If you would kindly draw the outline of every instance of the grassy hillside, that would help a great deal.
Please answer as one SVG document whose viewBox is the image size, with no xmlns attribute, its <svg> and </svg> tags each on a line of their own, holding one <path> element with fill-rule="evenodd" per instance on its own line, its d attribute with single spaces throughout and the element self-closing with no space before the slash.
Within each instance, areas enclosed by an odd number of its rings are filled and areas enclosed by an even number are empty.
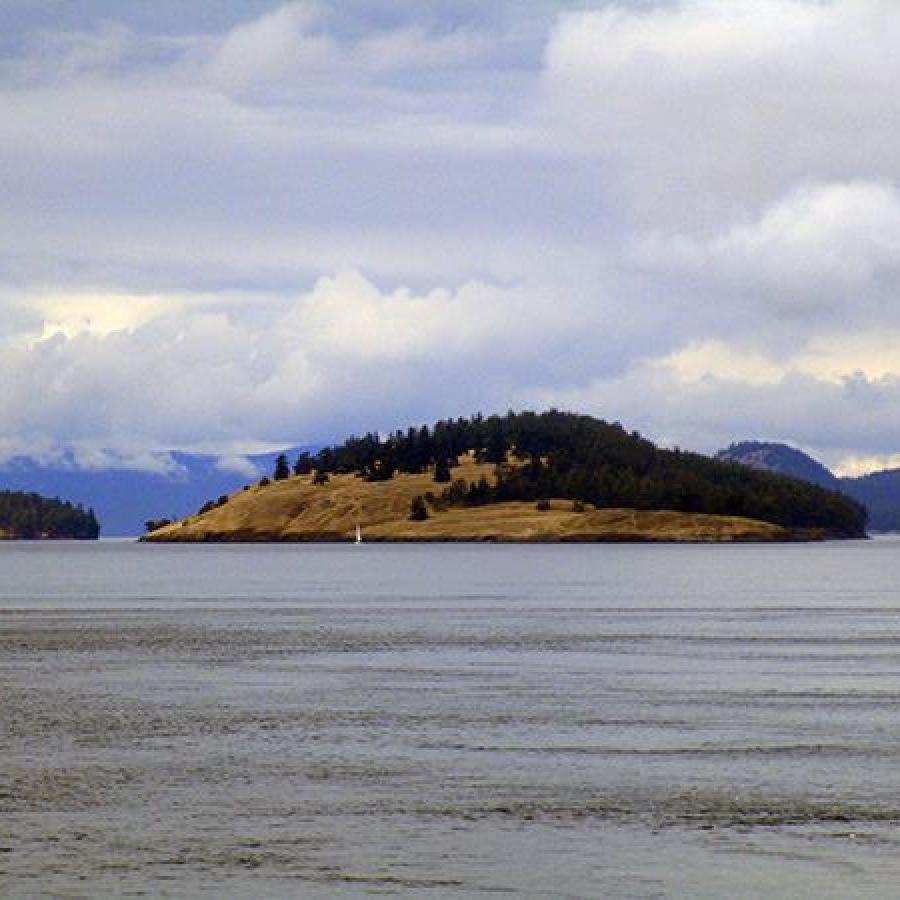
<svg viewBox="0 0 900 900">
<path fill-rule="evenodd" d="M 791 532 L 778 526 L 743 518 L 671 512 L 586 507 L 577 513 L 571 500 L 553 499 L 541 511 L 534 502 L 505 502 L 480 506 L 435 508 L 428 503 L 428 518 L 421 522 L 409 519 L 412 500 L 436 489 L 432 474 L 417 475 L 396 475 L 388 481 L 367 481 L 353 474 L 333 475 L 325 485 L 314 485 L 312 475 L 295 476 L 235 493 L 223 504 L 178 523 L 166 525 L 148 534 L 145 540 L 163 542 L 352 540 L 359 522 L 365 541 L 475 541 L 492 540 L 515 541 L 769 541 L 790 539 Z M 466 456 L 450 471 L 454 481 L 475 485 L 483 478 L 495 484 L 495 467 Z"/>
</svg>

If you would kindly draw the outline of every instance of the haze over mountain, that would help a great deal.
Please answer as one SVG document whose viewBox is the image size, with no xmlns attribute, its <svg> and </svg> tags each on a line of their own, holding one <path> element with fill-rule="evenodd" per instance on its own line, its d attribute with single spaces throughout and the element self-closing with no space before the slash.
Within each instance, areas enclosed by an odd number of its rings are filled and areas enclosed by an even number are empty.
<svg viewBox="0 0 900 900">
<path fill-rule="evenodd" d="M 900 469 L 890 469 L 853 477 L 838 477 L 819 462 L 804 452 L 783 443 L 756 441 L 742 441 L 731 445 L 717 454 L 717 458 L 741 463 L 759 470 L 765 470 L 787 475 L 841 492 L 865 505 L 869 513 L 869 528 L 876 531 L 900 531 Z"/>
</svg>

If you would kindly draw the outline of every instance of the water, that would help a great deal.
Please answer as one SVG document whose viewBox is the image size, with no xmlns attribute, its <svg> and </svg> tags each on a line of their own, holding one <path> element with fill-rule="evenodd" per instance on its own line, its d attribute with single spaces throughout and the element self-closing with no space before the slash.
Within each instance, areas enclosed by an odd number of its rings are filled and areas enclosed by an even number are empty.
<svg viewBox="0 0 900 900">
<path fill-rule="evenodd" d="M 131 544 L 0 544 L 0 895 L 14 897 L 446 897 L 895 896 L 900 869 L 900 540 L 770 546 L 147 546 Z"/>
</svg>

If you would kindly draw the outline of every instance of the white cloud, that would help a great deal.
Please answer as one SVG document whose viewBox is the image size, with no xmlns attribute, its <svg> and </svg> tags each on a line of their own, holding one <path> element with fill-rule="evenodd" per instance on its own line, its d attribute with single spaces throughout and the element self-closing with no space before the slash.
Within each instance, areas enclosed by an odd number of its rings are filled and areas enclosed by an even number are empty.
<svg viewBox="0 0 900 900">
<path fill-rule="evenodd" d="M 789 368 L 780 378 L 752 382 L 713 373 L 688 381 L 672 366 L 652 361 L 636 364 L 619 378 L 599 379 L 584 388 L 544 391 L 540 403 L 583 410 L 622 422 L 666 443 L 711 453 L 741 439 L 784 441 L 805 450 L 827 465 L 837 467 L 850 456 L 884 456 L 895 444 L 900 428 L 900 377 L 894 375 L 870 380 L 858 372 L 836 380 Z"/>
<path fill-rule="evenodd" d="M 900 270 L 900 196 L 890 183 L 857 182 L 803 185 L 776 201 L 754 220 L 724 226 L 720 232 L 704 238 L 683 234 L 648 233 L 637 240 L 632 260 L 641 267 L 687 280 L 706 294 L 724 297 L 735 309 L 749 302 L 758 320 L 768 316 L 794 318 L 795 327 L 815 332 L 837 320 L 843 325 L 851 315 L 857 328 L 872 322 L 900 324 L 900 310 L 890 301 Z"/>
<path fill-rule="evenodd" d="M 752 283 L 761 276 L 762 284 L 776 302 L 796 305 L 806 312 L 811 305 L 848 298 L 855 302 L 874 288 L 879 278 L 900 273 L 900 201 L 895 190 L 888 184 L 855 183 L 833 184 L 801 189 L 766 212 L 760 221 L 750 226 L 738 226 L 716 241 L 712 248 L 713 257 L 723 269 L 732 268 L 732 277 Z"/>
<path fill-rule="evenodd" d="M 209 297 L 180 297 L 168 303 L 130 297 L 135 316 L 121 319 L 127 297 L 108 297 L 74 298 L 64 319 L 62 297 L 47 306 L 53 316 L 28 343 L 10 346 L 0 361 L 0 377 L 9 388 L 0 399 L 0 419 L 22 442 L 5 448 L 6 457 L 63 441 L 91 466 L 119 455 L 133 459 L 174 449 L 216 452 L 230 458 L 266 446 L 322 440 L 336 418 L 354 429 L 351 417 L 363 413 L 370 428 L 399 425 L 390 412 L 398 402 L 410 405 L 422 415 L 436 413 L 455 392 L 486 399 L 510 371 L 528 366 L 538 350 L 564 342 L 577 324 L 562 311 L 521 290 L 472 282 L 455 289 L 418 294 L 406 289 L 384 292 L 354 271 L 319 280 L 310 292 L 283 298 L 280 305 L 249 300 L 215 304 Z"/>
<path fill-rule="evenodd" d="M 332 93 L 342 80 L 364 78 L 406 69 L 429 69 L 460 66 L 472 61 L 491 47 L 491 41 L 470 30 L 457 30 L 434 35 L 422 26 L 397 27 L 372 33 L 355 40 L 339 40 L 327 31 L 327 7 L 302 0 L 293 0 L 252 21 L 236 26 L 222 38 L 205 67 L 212 85 L 246 99 L 255 88 L 273 89 L 275 97 L 284 98 L 306 92 L 309 86 L 305 82 L 312 78 L 319 89 Z"/>
<path fill-rule="evenodd" d="M 658 361 L 659 365 L 668 368 L 680 383 L 691 383 L 713 378 L 755 385 L 774 384 L 786 375 L 786 367 L 761 352 L 732 345 L 720 340 L 691 341 L 692 342 Z"/>
<path fill-rule="evenodd" d="M 876 382 L 896 376 L 900 367 L 900 330 L 895 329 L 875 331 L 848 331 L 813 336 L 806 343 L 794 348 L 793 354 L 787 357 L 752 348 L 753 338 L 736 343 L 716 339 L 691 342 L 654 363 L 669 369 L 681 383 L 698 382 L 709 378 L 752 385 L 770 385 L 778 383 L 792 372 L 811 376 L 823 382 L 842 383 L 848 376 L 861 377 L 870 382 Z"/>
<path fill-rule="evenodd" d="M 228 89 L 239 90 L 251 87 L 258 82 L 281 77 L 300 67 L 325 67 L 334 61 L 336 47 L 326 35 L 310 34 L 310 28 L 318 20 L 318 11 L 312 3 L 292 2 L 279 7 L 256 20 L 237 26 L 227 34 L 208 63 L 209 75 L 214 82 Z"/>
<path fill-rule="evenodd" d="M 865 456 L 851 455 L 840 459 L 838 463 L 832 466 L 832 470 L 837 476 L 857 477 L 884 470 L 900 468 L 900 452 L 890 454 L 878 454 Z"/>
<path fill-rule="evenodd" d="M 893 404 L 899 375 L 900 135 L 900 6 L 877 0 L 681 0 L 652 4 L 613 3 L 551 17 L 537 0 L 489 20 L 475 9 L 406 3 L 371 11 L 365 5 L 274 3 L 257 18 L 162 35 L 136 21 L 29 36 L 0 62 L 0 348 L 2 456 L 27 448 L 50 455 L 71 446 L 86 464 L 117 464 L 178 448 L 209 452 L 238 467 L 245 452 L 443 415 L 553 402 L 624 420 L 667 442 L 710 449 L 742 436 L 780 437 L 820 451 L 828 459 L 883 457 L 898 450 Z M 545 29 L 542 49 L 531 21 Z"/>
<path fill-rule="evenodd" d="M 217 459 L 215 465 L 216 469 L 223 472 L 239 474 L 250 480 L 256 479 L 262 474 L 257 466 L 250 460 L 243 456 L 222 456 Z"/>
<path fill-rule="evenodd" d="M 729 3 L 683 0 L 639 11 L 620 6 L 565 15 L 547 45 L 545 89 L 549 113 L 579 142 L 582 152 L 600 153 L 621 171 L 628 200 L 641 219 L 695 228 L 709 225 L 724 213 L 731 217 L 760 208 L 800 179 L 838 180 L 900 176 L 898 133 L 892 124 L 900 111 L 900 98 L 892 87 L 900 77 L 900 6 L 876 0 L 735 0 Z"/>
<path fill-rule="evenodd" d="M 43 324 L 41 333 L 32 339 L 37 342 L 45 341 L 59 334 L 70 339 L 82 334 L 104 337 L 118 331 L 131 331 L 171 311 L 179 301 L 173 297 L 121 295 L 105 293 L 100 295 L 80 294 L 38 296 L 32 300 L 33 309 L 41 317 Z"/>
<path fill-rule="evenodd" d="M 317 283 L 308 302 L 297 308 L 289 322 L 296 331 L 314 336 L 310 351 L 318 358 L 350 365 L 371 364 L 399 359 L 429 363 L 437 353 L 481 360 L 489 352 L 504 353 L 495 343 L 500 340 L 509 345 L 531 342 L 538 333 L 551 341 L 556 334 L 576 326 L 565 308 L 552 308 L 524 291 L 469 282 L 452 291 L 440 289 L 417 295 L 405 288 L 386 294 L 358 273 L 348 272 L 335 277 L 323 278 Z"/>
</svg>

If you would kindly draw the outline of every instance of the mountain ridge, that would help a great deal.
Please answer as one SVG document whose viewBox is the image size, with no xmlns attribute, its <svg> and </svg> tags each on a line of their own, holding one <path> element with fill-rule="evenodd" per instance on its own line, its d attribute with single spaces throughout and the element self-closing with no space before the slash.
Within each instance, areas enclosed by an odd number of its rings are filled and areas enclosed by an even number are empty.
<svg viewBox="0 0 900 900">
<path fill-rule="evenodd" d="M 837 489 L 840 480 L 826 467 L 808 454 L 785 443 L 753 440 L 747 440 L 733 443 L 727 448 L 718 452 L 715 457 L 721 460 L 738 462 L 759 470 L 775 472 L 797 478 L 830 489 Z"/>
</svg>

